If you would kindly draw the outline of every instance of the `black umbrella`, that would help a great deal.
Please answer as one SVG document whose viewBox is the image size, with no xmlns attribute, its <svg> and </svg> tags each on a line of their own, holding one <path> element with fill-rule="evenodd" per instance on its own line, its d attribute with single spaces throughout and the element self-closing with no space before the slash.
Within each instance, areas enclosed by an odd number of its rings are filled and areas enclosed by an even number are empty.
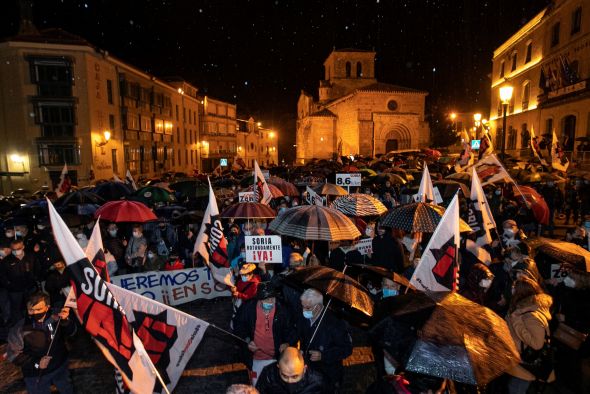
<svg viewBox="0 0 590 394">
<path fill-rule="evenodd" d="M 106 202 L 103 198 L 96 194 L 86 190 L 79 190 L 71 192 L 60 197 L 55 201 L 54 206 L 59 207 L 63 207 L 69 205 L 92 204 L 101 205 Z"/>
<path fill-rule="evenodd" d="M 205 214 L 201 211 L 186 211 L 179 216 L 171 218 L 171 223 L 175 225 L 179 225 L 200 224 L 202 221 Z"/>
<path fill-rule="evenodd" d="M 367 289 L 355 280 L 343 273 L 327 267 L 321 266 L 314 266 L 301 269 L 290 274 L 286 277 L 287 281 L 293 283 L 302 285 L 306 287 L 311 287 L 319 291 L 323 294 L 335 299 L 369 316 L 373 314 L 373 302 Z"/>
<path fill-rule="evenodd" d="M 103 182 L 90 189 L 90 191 L 98 195 L 108 201 L 117 200 L 121 199 L 128 196 L 132 194 L 133 192 L 132 188 L 126 184 L 122 182 Z"/>
<path fill-rule="evenodd" d="M 364 272 L 368 272 L 377 276 L 381 278 L 386 278 L 391 280 L 396 283 L 409 288 L 414 288 L 414 286 L 410 284 L 409 280 L 403 276 L 385 268 L 379 266 L 363 264 L 349 264 L 347 272 L 353 271 Z"/>
<path fill-rule="evenodd" d="M 156 208 L 155 207 L 154 212 L 158 218 L 164 219 L 167 221 L 178 218 L 185 212 L 187 211 L 187 208 L 177 205 L 173 205 L 169 206 L 165 206 Z"/>
<path fill-rule="evenodd" d="M 378 324 L 373 331 L 377 339 L 389 353 L 409 371 L 442 378 L 448 378 L 455 381 L 475 385 L 485 385 L 520 362 L 519 353 L 515 346 L 506 322 L 494 312 L 455 293 L 443 293 L 416 293 L 394 297 L 386 304 L 390 309 L 391 315 Z"/>
</svg>

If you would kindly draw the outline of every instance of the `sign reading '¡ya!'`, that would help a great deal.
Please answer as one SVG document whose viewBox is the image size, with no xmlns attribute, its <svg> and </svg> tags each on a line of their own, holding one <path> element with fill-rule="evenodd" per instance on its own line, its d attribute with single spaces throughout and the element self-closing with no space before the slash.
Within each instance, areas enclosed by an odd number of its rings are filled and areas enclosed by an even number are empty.
<svg viewBox="0 0 590 394">
<path fill-rule="evenodd" d="M 338 186 L 342 186 L 344 187 L 348 186 L 353 187 L 360 187 L 361 185 L 361 174 L 359 173 L 352 173 L 348 174 L 336 174 L 336 183 Z"/>
<path fill-rule="evenodd" d="M 245 236 L 246 260 L 249 263 L 282 263 L 282 251 L 281 236 Z"/>
</svg>

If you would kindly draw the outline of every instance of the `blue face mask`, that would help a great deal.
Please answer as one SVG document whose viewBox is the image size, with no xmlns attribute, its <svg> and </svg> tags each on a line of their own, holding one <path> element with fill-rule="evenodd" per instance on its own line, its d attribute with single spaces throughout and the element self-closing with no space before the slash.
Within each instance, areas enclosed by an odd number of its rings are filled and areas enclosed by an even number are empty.
<svg viewBox="0 0 590 394">
<path fill-rule="evenodd" d="M 247 275 L 241 275 L 241 279 L 243 282 L 247 282 L 249 278 L 248 277 Z"/>
<path fill-rule="evenodd" d="M 385 288 L 383 288 L 383 298 L 391 297 L 393 296 L 397 296 L 399 293 L 399 291 L 397 290 Z"/>
<path fill-rule="evenodd" d="M 307 310 L 303 311 L 303 316 L 307 319 L 311 320 L 313 317 L 313 311 L 310 311 Z"/>
<path fill-rule="evenodd" d="M 272 303 L 264 303 L 263 301 L 262 305 L 262 309 L 266 310 L 264 311 L 269 311 L 273 308 L 274 304 Z"/>
</svg>

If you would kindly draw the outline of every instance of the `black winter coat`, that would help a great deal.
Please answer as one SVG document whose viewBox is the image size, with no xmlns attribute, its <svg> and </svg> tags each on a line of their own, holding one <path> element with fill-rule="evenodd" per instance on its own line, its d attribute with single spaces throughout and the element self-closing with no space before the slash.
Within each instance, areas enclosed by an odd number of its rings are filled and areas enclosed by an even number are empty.
<svg viewBox="0 0 590 394">
<path fill-rule="evenodd" d="M 308 368 L 303 377 L 299 382 L 291 384 L 286 383 L 281 379 L 277 361 L 265 367 L 262 371 L 260 376 L 257 381 L 256 388 L 260 394 L 325 394 L 330 393 L 329 389 L 324 377 L 320 373 Z"/>
<path fill-rule="evenodd" d="M 66 362 L 68 353 L 65 342 L 65 337 L 73 335 L 76 330 L 76 325 L 71 319 L 63 320 L 59 323 L 59 328 L 57 328 L 57 321 L 50 316 L 46 317 L 42 324 L 33 321 L 31 317 L 27 316 L 12 327 L 9 333 L 7 341 L 7 358 L 16 365 L 21 367 L 24 377 L 38 377 L 40 371 L 45 374 L 52 372 L 60 367 Z M 43 370 L 40 370 L 36 367 L 42 357 L 46 355 L 50 345 L 52 331 L 56 334 L 49 354 L 52 358 L 47 368 Z"/>
</svg>

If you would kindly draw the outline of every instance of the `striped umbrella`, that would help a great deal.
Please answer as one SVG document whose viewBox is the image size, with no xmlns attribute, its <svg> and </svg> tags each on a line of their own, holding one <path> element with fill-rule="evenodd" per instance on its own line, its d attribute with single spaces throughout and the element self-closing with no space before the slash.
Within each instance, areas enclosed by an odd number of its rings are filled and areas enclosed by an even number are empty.
<svg viewBox="0 0 590 394">
<path fill-rule="evenodd" d="M 340 186 L 334 184 L 328 183 L 322 183 L 313 189 L 317 194 L 324 195 L 341 196 L 346 195 L 349 193 L 345 189 Z"/>
<path fill-rule="evenodd" d="M 285 196 L 290 196 L 297 197 L 301 194 L 295 185 L 281 178 L 273 176 L 269 178 L 267 182 L 269 185 L 273 185 L 277 187 Z"/>
<path fill-rule="evenodd" d="M 360 233 L 352 221 L 342 213 L 336 210 L 327 207 L 315 205 L 303 205 L 286 210 L 274 219 L 269 225 L 269 229 L 279 234 L 307 240 L 335 241 L 344 240 L 351 240 L 360 237 Z"/>
<path fill-rule="evenodd" d="M 445 207 L 423 202 L 417 202 L 397 207 L 392 210 L 381 220 L 380 225 L 385 227 L 389 227 L 402 230 L 413 233 L 416 232 L 433 233 L 438 225 L 445 211 Z M 467 223 L 460 219 L 459 226 L 461 232 L 469 232 L 473 231 Z"/>
<path fill-rule="evenodd" d="M 276 212 L 272 208 L 267 205 L 259 203 L 249 202 L 235 204 L 225 209 L 220 215 L 221 218 L 247 219 L 262 218 L 276 218 Z"/>
<path fill-rule="evenodd" d="M 348 216 L 360 217 L 371 216 L 378 216 L 388 211 L 381 201 L 369 195 L 361 193 L 353 193 L 353 194 L 342 196 L 335 199 L 331 206 L 333 208 L 343 213 Z"/>
</svg>

